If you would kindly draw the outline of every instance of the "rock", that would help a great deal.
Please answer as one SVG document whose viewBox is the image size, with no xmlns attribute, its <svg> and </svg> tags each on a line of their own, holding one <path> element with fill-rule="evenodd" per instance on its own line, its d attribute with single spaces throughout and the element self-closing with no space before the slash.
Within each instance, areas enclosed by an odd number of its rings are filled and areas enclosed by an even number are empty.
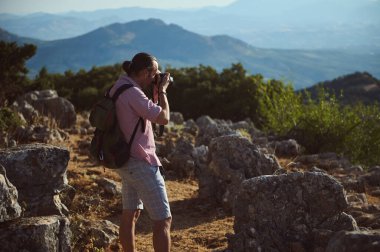
<svg viewBox="0 0 380 252">
<path fill-rule="evenodd" d="M 271 148 L 274 149 L 276 155 L 281 156 L 288 157 L 292 157 L 297 156 L 301 154 L 301 146 L 293 139 L 287 139 L 289 140 L 277 141 L 271 142 L 270 145 Z"/>
<path fill-rule="evenodd" d="M 362 174 L 364 171 L 362 166 L 358 165 L 354 166 L 352 166 L 346 169 L 346 173 L 351 174 Z"/>
<path fill-rule="evenodd" d="M 217 123 L 212 119 L 210 118 L 212 117 L 206 116 L 202 116 L 196 119 L 196 123 L 200 129 L 203 129 L 209 126 L 210 125 L 214 125 Z"/>
<path fill-rule="evenodd" d="M 341 230 L 358 230 L 355 220 L 343 212 L 348 207 L 343 187 L 332 177 L 322 173 L 304 172 L 306 173 L 292 173 L 280 175 L 271 175 L 255 177 L 244 181 L 237 195 L 235 202 L 235 219 L 234 226 L 235 236 L 231 238 L 229 246 L 234 252 L 245 251 L 289 251 L 289 247 L 296 246 L 298 251 L 312 251 L 326 247 L 330 236 L 334 233 Z"/>
<path fill-rule="evenodd" d="M 326 252 L 337 252 L 335 251 L 344 252 L 360 252 L 364 251 L 369 252 L 373 252 L 380 251 L 380 230 L 371 230 L 369 231 L 341 231 L 335 234 L 330 240 L 326 249 Z"/>
<path fill-rule="evenodd" d="M 20 98 L 12 104 L 12 108 L 19 112 L 19 113 L 23 115 L 24 119 L 30 122 L 31 122 L 36 118 L 40 115 L 39 114 L 37 110 L 27 101 L 21 98 Z"/>
<path fill-rule="evenodd" d="M 73 237 L 74 242 L 79 241 L 83 244 L 90 244 L 94 248 L 90 251 L 116 251 L 113 249 L 109 249 L 111 244 L 116 241 L 117 237 L 118 239 L 119 227 L 108 220 L 87 220 L 80 217 L 74 220 L 72 225 L 72 229 L 73 233 L 77 234 L 77 236 Z"/>
<path fill-rule="evenodd" d="M 347 210 L 347 214 L 348 213 L 354 217 L 358 225 L 361 229 L 365 228 L 374 229 L 380 229 L 380 207 L 377 203 L 376 205 L 366 202 L 364 198 L 360 198 L 360 195 L 359 198 L 355 198 L 355 197 L 351 199 L 350 206 Z"/>
<path fill-rule="evenodd" d="M 20 143 L 31 143 L 35 142 L 40 143 L 57 143 L 62 142 L 70 137 L 67 134 L 61 130 L 47 127 L 48 126 L 38 125 L 31 125 L 29 126 L 22 126 L 18 127 L 12 137 L 14 139 L 18 139 L 16 140 Z"/>
<path fill-rule="evenodd" d="M 195 159 L 196 158 L 192 157 L 192 153 L 194 153 L 194 145 L 189 141 L 183 138 L 181 138 L 176 142 L 176 147 L 173 152 L 169 154 L 168 159 L 170 163 L 168 170 L 173 170 L 176 174 L 177 175 L 183 178 L 187 178 L 194 177 L 195 175 L 196 166 Z"/>
<path fill-rule="evenodd" d="M 375 187 L 370 189 L 368 193 L 371 195 L 376 197 L 380 197 L 380 187 Z"/>
<path fill-rule="evenodd" d="M 348 194 L 347 196 L 347 200 L 350 205 L 358 205 L 360 206 L 369 204 L 365 193 L 355 193 L 353 194 Z"/>
<path fill-rule="evenodd" d="M 105 191 L 106 192 L 110 194 L 115 196 L 117 195 L 121 195 L 121 183 L 119 182 L 117 182 L 107 178 L 102 178 L 97 181 L 97 182 Z"/>
<path fill-rule="evenodd" d="M 25 202 L 26 206 L 25 212 L 25 216 L 39 216 L 56 214 L 63 215 L 67 212 L 66 206 L 61 203 L 59 197 L 59 193 L 65 190 L 68 184 L 66 172 L 70 154 L 68 150 L 62 147 L 58 147 L 44 144 L 30 144 L 20 146 L 13 148 L 0 150 L 0 164 L 6 167 L 8 179 L 17 187 L 19 194 L 19 202 Z"/>
<path fill-rule="evenodd" d="M 339 180 L 346 190 L 347 191 L 360 193 L 364 193 L 366 191 L 364 181 L 355 177 L 351 177 L 343 176 L 345 177 L 340 177 L 338 178 Z"/>
<path fill-rule="evenodd" d="M 256 128 L 253 122 L 248 118 L 246 120 L 233 123 L 230 126 L 231 129 L 236 130 L 243 130 L 247 132 L 250 136 L 251 139 L 257 139 L 255 138 L 265 137 L 266 134 Z"/>
<path fill-rule="evenodd" d="M 375 166 L 370 168 L 369 167 L 368 172 L 372 173 L 370 172 L 378 172 L 376 173 L 380 172 L 380 166 Z"/>
<path fill-rule="evenodd" d="M 76 113 L 73 104 L 66 99 L 58 96 L 56 90 L 45 90 L 41 91 L 33 91 L 26 94 L 18 98 L 13 105 L 27 120 L 32 121 L 36 115 L 43 115 L 47 116 L 56 120 L 60 128 L 70 128 L 75 124 L 76 120 Z"/>
<path fill-rule="evenodd" d="M 335 153 L 322 153 L 320 154 L 306 155 L 298 157 L 295 161 L 300 162 L 306 165 L 314 165 L 318 167 L 327 171 L 329 171 L 338 168 L 342 168 L 344 169 L 352 167 L 351 163 L 345 158 L 339 156 Z"/>
<path fill-rule="evenodd" d="M 85 156 L 89 156 L 91 155 L 89 150 L 90 150 L 91 143 L 91 139 L 83 139 L 85 140 L 80 140 L 77 142 L 78 146 L 78 153 Z"/>
<path fill-rule="evenodd" d="M 319 167 L 314 166 L 308 171 L 313 172 L 328 173 L 326 171 L 318 168 Z"/>
<path fill-rule="evenodd" d="M 201 164 L 206 164 L 207 162 L 208 154 L 209 150 L 207 146 L 203 145 L 197 147 L 195 147 L 192 152 L 191 155 L 195 160 L 196 164 L 199 166 Z"/>
<path fill-rule="evenodd" d="M 257 176 L 269 174 L 273 174 L 280 166 L 274 156 L 270 155 L 262 154 L 258 148 L 247 139 L 239 136 L 222 136 L 213 139 L 210 144 L 209 149 L 209 163 L 207 168 L 203 170 L 199 177 L 199 181 L 200 187 L 199 192 L 201 197 L 215 197 L 218 202 L 222 204 L 227 211 L 231 211 L 234 203 L 234 199 L 242 181 Z"/>
<path fill-rule="evenodd" d="M 195 146 L 206 145 L 207 147 L 212 139 L 220 136 L 233 135 L 241 135 L 237 131 L 233 130 L 228 126 L 227 125 L 215 124 L 210 124 L 206 127 L 200 127 L 200 130 L 198 136 L 197 135 Z"/>
<path fill-rule="evenodd" d="M 197 136 L 199 131 L 199 127 L 197 125 L 194 121 L 195 120 L 190 119 L 188 120 L 184 123 L 184 127 L 183 131 L 190 134 L 194 136 Z"/>
<path fill-rule="evenodd" d="M 359 179 L 361 181 L 368 186 L 372 186 L 375 187 L 380 186 L 380 167 L 374 167 L 369 169 L 367 174 L 360 176 Z"/>
<path fill-rule="evenodd" d="M 91 237 L 95 238 L 94 241 L 94 246 L 98 248 L 105 248 L 109 246 L 112 242 L 113 240 L 118 239 L 119 229 L 119 227 L 111 222 L 107 220 L 101 220 L 99 221 L 95 221 L 85 222 L 86 227 L 87 231 Z"/>
<path fill-rule="evenodd" d="M 9 142 L 8 148 L 9 146 L 9 148 L 16 147 L 17 146 L 17 142 L 13 139 L 12 138 Z"/>
<path fill-rule="evenodd" d="M 6 175 L 6 171 L 4 167 L 0 165 L 0 223 L 20 217 L 22 212 L 21 208 L 18 202 L 18 193 L 16 188 L 8 179 Z"/>
<path fill-rule="evenodd" d="M 170 112 L 170 122 L 171 120 L 174 124 L 181 125 L 184 123 L 184 118 L 182 114 L 178 112 Z"/>
<path fill-rule="evenodd" d="M 40 217 L 23 218 L 16 221 L 0 224 L 0 237 L 1 251 L 8 252 L 19 251 L 44 252 L 49 251 L 66 252 L 71 251 L 70 238 L 71 240 L 71 232 L 69 226 L 69 221 L 67 218 L 59 216 L 46 216 Z"/>
</svg>

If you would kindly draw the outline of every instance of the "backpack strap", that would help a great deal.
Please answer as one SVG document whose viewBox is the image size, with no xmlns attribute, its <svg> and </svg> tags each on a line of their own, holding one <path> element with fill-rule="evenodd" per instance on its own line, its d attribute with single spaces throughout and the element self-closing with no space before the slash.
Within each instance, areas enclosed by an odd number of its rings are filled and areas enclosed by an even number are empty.
<svg viewBox="0 0 380 252">
<path fill-rule="evenodd" d="M 126 90 L 134 86 L 135 85 L 128 83 L 130 84 L 124 84 L 117 89 L 111 98 L 114 101 L 112 102 L 116 102 L 116 101 L 121 94 Z M 141 121 L 141 131 L 142 133 L 145 132 L 145 125 L 144 120 L 140 117 L 135 127 L 130 140 L 129 143 L 130 147 L 134 139 L 135 135 L 137 131 L 138 126 L 140 123 Z M 107 91 L 106 96 L 109 97 L 110 97 L 110 91 L 112 87 Z"/>
<path fill-rule="evenodd" d="M 140 117 L 135 127 L 129 142 L 129 144 L 128 142 L 129 146 L 132 146 L 132 143 L 133 141 L 138 128 L 138 126 L 140 123 L 141 121 L 141 129 L 143 133 L 145 131 L 144 120 Z"/>
<path fill-rule="evenodd" d="M 111 98 L 114 101 L 112 102 L 116 102 L 116 101 L 121 94 L 121 93 L 130 88 L 134 86 L 133 84 L 124 84 L 118 88 L 115 92 Z M 110 91 L 112 87 L 107 91 L 106 97 L 110 97 Z"/>
</svg>

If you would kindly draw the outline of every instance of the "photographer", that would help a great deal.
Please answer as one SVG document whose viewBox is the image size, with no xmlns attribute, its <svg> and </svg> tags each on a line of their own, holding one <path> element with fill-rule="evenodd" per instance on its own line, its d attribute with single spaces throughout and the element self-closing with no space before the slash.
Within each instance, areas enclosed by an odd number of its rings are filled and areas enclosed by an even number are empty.
<svg viewBox="0 0 380 252">
<path fill-rule="evenodd" d="M 150 217 L 153 221 L 153 246 L 155 251 L 170 251 L 171 242 L 170 237 L 171 215 L 169 204 L 164 181 L 159 169 L 161 164 L 156 152 L 154 137 L 152 126 L 152 122 L 162 125 L 168 124 L 170 117 L 170 113 L 166 90 L 168 89 L 170 73 L 160 74 L 158 67 L 158 63 L 156 58 L 146 53 L 137 53 L 132 60 L 124 62 L 123 67 L 127 74 L 120 77 L 112 88 L 110 93 L 113 94 L 117 88 L 124 84 L 130 83 L 134 86 L 121 94 L 116 102 L 116 111 L 120 127 L 127 141 L 131 138 L 133 131 L 139 121 L 144 122 L 137 126 L 138 129 L 131 147 L 131 157 L 123 167 L 117 170 L 122 180 L 122 194 L 123 208 L 119 233 L 120 241 L 124 251 L 135 251 L 135 225 L 137 221 L 144 204 Z M 143 91 L 152 87 L 153 84 L 156 91 L 155 95 L 159 97 L 159 104 L 157 105 L 145 95 Z"/>
</svg>

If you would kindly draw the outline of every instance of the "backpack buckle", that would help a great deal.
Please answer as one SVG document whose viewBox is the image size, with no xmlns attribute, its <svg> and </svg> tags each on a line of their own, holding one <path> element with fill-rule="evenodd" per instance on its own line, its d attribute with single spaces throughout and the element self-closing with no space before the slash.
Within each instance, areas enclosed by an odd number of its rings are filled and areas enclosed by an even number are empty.
<svg viewBox="0 0 380 252">
<path fill-rule="evenodd" d="M 99 160 L 101 161 L 105 160 L 104 159 L 103 151 L 100 151 L 99 154 Z"/>
</svg>

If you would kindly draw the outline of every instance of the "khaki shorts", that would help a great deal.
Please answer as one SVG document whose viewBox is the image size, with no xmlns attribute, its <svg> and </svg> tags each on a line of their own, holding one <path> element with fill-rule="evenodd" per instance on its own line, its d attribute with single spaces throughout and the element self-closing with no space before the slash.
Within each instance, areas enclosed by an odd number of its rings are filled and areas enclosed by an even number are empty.
<svg viewBox="0 0 380 252">
<path fill-rule="evenodd" d="M 130 158 L 128 162 L 121 168 L 116 170 L 119 174 L 122 180 L 122 195 L 123 209 L 131 210 L 142 209 L 145 207 L 152 220 L 162 220 L 171 217 L 171 213 L 164 180 L 159 170 L 159 166 L 153 166 L 145 161 Z"/>
</svg>

